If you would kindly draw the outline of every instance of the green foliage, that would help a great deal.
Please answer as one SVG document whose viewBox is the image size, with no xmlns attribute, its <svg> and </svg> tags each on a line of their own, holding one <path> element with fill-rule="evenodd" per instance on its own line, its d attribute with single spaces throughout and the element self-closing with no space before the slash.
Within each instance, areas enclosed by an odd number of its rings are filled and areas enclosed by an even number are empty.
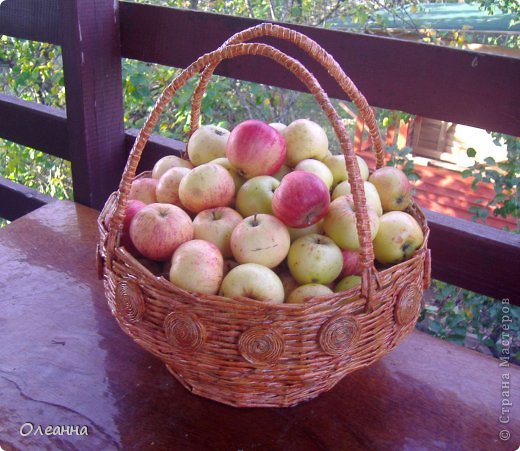
<svg viewBox="0 0 520 451">
<path fill-rule="evenodd" d="M 520 307 L 502 303 L 501 300 L 497 300 L 462 289 L 458 287 L 434 280 L 430 292 L 430 296 L 425 298 L 425 306 L 418 323 L 417 328 L 433 335 L 461 345 L 465 345 L 491 354 L 496 357 L 500 357 L 503 347 L 501 332 L 503 324 L 508 324 L 508 330 L 511 339 L 510 348 L 512 363 L 520 364 Z"/>
<path fill-rule="evenodd" d="M 494 134 L 496 141 L 506 140 L 507 148 L 507 160 L 499 162 L 497 162 L 491 157 L 486 158 L 484 164 L 475 162 L 474 165 L 462 172 L 462 176 L 466 178 L 472 177 L 472 187 L 475 191 L 481 183 L 492 183 L 495 192 L 493 199 L 486 204 L 481 200 L 482 206 L 470 206 L 470 211 L 474 214 L 473 219 L 484 222 L 488 216 L 488 207 L 491 207 L 493 215 L 505 218 L 509 216 L 516 219 L 520 218 L 520 201 L 518 197 L 518 182 L 520 175 L 520 139 L 504 135 Z M 476 156 L 476 150 L 470 147 L 467 151 L 467 155 L 472 158 Z M 519 232 L 518 227 L 514 231 Z"/>
</svg>

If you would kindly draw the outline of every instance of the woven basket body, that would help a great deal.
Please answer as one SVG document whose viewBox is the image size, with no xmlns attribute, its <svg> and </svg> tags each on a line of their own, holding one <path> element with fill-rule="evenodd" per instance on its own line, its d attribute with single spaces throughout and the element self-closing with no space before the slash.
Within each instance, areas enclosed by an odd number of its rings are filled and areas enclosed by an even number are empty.
<svg viewBox="0 0 520 451">
<path fill-rule="evenodd" d="M 382 145 L 373 114 L 365 100 L 331 57 L 315 43 L 299 33 L 277 26 L 264 24 L 235 35 L 216 51 L 203 56 L 177 77 L 161 96 L 137 138 L 123 175 L 119 190 L 109 198 L 99 218 L 100 241 L 98 247 L 99 273 L 104 280 L 106 296 L 112 312 L 122 329 L 140 345 L 163 361 L 174 376 L 193 393 L 234 406 L 292 406 L 330 389 L 349 372 L 371 364 L 393 349 L 414 327 L 419 315 L 423 290 L 429 283 L 430 261 L 427 245 L 429 231 L 423 214 L 413 202 L 407 211 L 416 218 L 424 233 L 424 243 L 411 259 L 381 271 L 374 268 L 363 185 L 345 129 L 316 80 L 295 60 L 264 44 L 240 44 L 257 36 L 270 35 L 288 40 L 300 46 L 325 66 L 359 108 L 368 124 L 374 144 L 378 168 L 383 164 Z M 219 62 L 243 54 L 261 55 L 274 59 L 287 67 L 306 84 L 324 110 L 338 136 L 345 157 L 355 203 L 361 247 L 362 284 L 345 292 L 311 299 L 302 304 L 266 304 L 255 300 L 234 299 L 188 292 L 177 287 L 164 278 L 154 275 L 118 244 L 128 193 L 142 151 L 161 112 L 175 92 L 193 75 L 203 71 L 193 99 L 192 132 L 198 127 L 201 99 L 208 81 Z"/>
</svg>

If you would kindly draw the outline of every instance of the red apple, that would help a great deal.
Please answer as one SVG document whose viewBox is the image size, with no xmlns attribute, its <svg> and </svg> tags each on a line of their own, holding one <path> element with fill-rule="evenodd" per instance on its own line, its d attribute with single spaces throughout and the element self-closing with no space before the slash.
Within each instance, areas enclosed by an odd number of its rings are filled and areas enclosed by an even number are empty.
<svg viewBox="0 0 520 451">
<path fill-rule="evenodd" d="M 146 204 L 149 204 L 157 202 L 156 193 L 156 189 L 158 181 L 157 179 L 149 178 L 140 178 L 133 181 L 131 187 L 130 192 L 128 197 L 131 201 L 133 199 L 142 201 Z"/>
<path fill-rule="evenodd" d="M 343 278 L 352 275 L 361 275 L 361 269 L 360 265 L 359 258 L 360 257 L 359 252 L 346 249 L 342 250 L 343 260 L 343 267 L 339 277 Z"/>
<path fill-rule="evenodd" d="M 279 187 L 275 191 L 272 202 L 272 208 L 275 215 L 289 227 L 302 228 L 307 227 L 317 222 L 327 214 L 330 202 L 330 194 L 328 189 L 324 182 L 316 175 L 312 173 L 303 171 L 293 171 L 285 176 L 282 180 Z"/>
<path fill-rule="evenodd" d="M 239 174 L 247 178 L 250 178 L 261 175 L 271 175 L 277 172 L 281 168 L 286 156 L 286 145 L 284 137 L 274 128 L 263 122 L 258 120 L 247 120 L 236 126 L 232 131 L 227 142 L 226 155 L 231 164 L 238 170 Z"/>
<path fill-rule="evenodd" d="M 157 202 L 162 203 L 170 203 L 178 206 L 182 206 L 178 194 L 180 182 L 185 175 L 191 170 L 184 167 L 172 167 L 163 174 L 158 181 L 156 189 L 156 194 Z"/>
<path fill-rule="evenodd" d="M 130 225 L 130 236 L 137 250 L 144 256 L 152 260 L 159 261 L 164 261 L 170 258 L 177 247 L 181 244 L 193 238 L 193 227 L 191 219 L 186 212 L 180 208 L 170 204 L 153 203 L 144 207 L 136 213 Z"/>
<path fill-rule="evenodd" d="M 121 234 L 120 241 L 120 245 L 124 246 L 130 253 L 134 254 L 138 254 L 137 250 L 130 239 L 129 230 L 131 222 L 136 213 L 146 206 L 144 202 L 134 199 L 130 199 L 127 203 L 125 210 L 125 216 L 123 222 L 123 228 Z M 107 230 L 110 226 L 110 222 L 113 216 L 114 210 L 105 217 L 104 223 Z"/>
<path fill-rule="evenodd" d="M 175 251 L 172 258 L 172 264 L 169 273 L 169 278 L 172 283 L 181 288 L 206 294 L 216 294 L 218 291 L 223 278 L 224 265 L 222 255 L 217 247 L 213 243 L 203 240 L 194 239 L 180 245 Z"/>
</svg>

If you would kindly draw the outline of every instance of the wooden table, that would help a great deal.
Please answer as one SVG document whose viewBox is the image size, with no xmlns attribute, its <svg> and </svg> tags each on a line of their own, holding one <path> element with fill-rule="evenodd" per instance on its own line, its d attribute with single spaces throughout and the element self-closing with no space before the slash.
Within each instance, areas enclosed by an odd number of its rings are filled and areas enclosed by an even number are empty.
<svg viewBox="0 0 520 451">
<path fill-rule="evenodd" d="M 143 449 L 206 450 L 348 450 L 352 449 L 417 450 L 515 450 L 520 443 L 520 370 L 515 367 L 500 367 L 497 360 L 416 332 L 395 351 L 372 366 L 349 375 L 333 389 L 314 400 L 293 408 L 281 409 L 236 409 L 192 395 L 173 379 L 158 360 L 141 349 L 119 329 L 105 302 L 102 283 L 97 278 L 95 265 L 96 211 L 68 202 L 55 202 L 19 219 L 0 231 L 0 447 L 6 450 L 80 449 L 84 450 Z M 500 424 L 503 374 L 510 376 L 512 409 L 509 424 Z M 44 435 L 47 426 L 86 426 L 89 435 Z M 507 442 L 499 439 L 500 430 L 507 430 L 512 435 Z"/>
</svg>

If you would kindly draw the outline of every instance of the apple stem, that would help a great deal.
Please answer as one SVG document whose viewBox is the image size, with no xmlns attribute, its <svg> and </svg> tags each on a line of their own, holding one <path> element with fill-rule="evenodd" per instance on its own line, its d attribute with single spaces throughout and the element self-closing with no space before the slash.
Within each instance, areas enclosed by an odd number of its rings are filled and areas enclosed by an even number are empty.
<svg viewBox="0 0 520 451">
<path fill-rule="evenodd" d="M 257 215 L 257 213 L 255 213 L 253 217 L 252 226 L 254 227 L 258 226 Z"/>
<path fill-rule="evenodd" d="M 218 219 L 216 213 L 216 211 L 213 211 L 212 214 L 213 220 L 217 220 Z"/>
</svg>

